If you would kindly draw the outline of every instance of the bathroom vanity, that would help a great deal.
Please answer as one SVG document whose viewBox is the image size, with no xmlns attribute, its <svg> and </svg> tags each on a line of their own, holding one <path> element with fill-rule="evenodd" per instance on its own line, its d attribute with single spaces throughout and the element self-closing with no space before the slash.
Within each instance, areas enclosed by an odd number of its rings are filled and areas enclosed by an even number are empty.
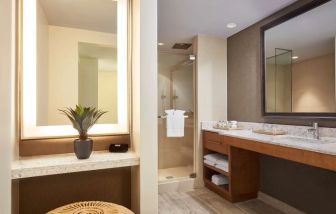
<svg viewBox="0 0 336 214">
<path fill-rule="evenodd" d="M 247 200 L 252 198 L 256 198 L 259 190 L 259 154 L 265 154 L 271 156 L 314 166 L 329 170 L 336 171 L 336 144 L 330 141 L 324 140 L 317 142 L 312 139 L 289 135 L 275 136 L 258 134 L 254 133 L 250 130 L 224 131 L 208 127 L 206 128 L 203 127 L 202 136 L 203 134 L 203 155 L 216 152 L 228 156 L 229 168 L 228 172 L 223 171 L 207 164 L 203 164 L 203 173 L 205 186 L 231 202 L 237 202 Z M 217 186 L 211 182 L 211 176 L 220 173 L 229 178 L 229 184 Z"/>
</svg>

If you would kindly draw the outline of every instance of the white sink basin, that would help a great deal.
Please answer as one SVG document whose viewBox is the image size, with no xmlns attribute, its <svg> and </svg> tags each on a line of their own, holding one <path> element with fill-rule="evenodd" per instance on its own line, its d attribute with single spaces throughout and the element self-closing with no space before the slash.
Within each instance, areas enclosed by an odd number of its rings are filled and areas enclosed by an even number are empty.
<svg viewBox="0 0 336 214">
<path fill-rule="evenodd" d="M 336 143 L 336 138 L 327 137 L 323 137 L 319 139 L 308 138 L 296 136 L 283 135 L 281 136 L 277 136 L 276 139 L 278 142 L 291 143 L 291 142 L 300 143 L 318 144 L 325 144 Z"/>
</svg>

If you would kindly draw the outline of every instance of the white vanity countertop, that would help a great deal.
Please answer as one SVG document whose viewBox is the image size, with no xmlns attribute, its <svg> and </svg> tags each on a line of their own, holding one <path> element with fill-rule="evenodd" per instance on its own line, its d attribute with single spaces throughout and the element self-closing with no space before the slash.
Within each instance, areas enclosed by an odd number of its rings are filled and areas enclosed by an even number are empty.
<svg viewBox="0 0 336 214">
<path fill-rule="evenodd" d="M 218 134 L 233 137 L 260 142 L 265 143 L 293 148 L 310 151 L 326 154 L 332 155 L 336 155 L 336 142 L 334 143 L 310 143 L 295 141 L 297 140 L 283 139 L 285 137 L 280 135 L 278 136 L 268 135 L 255 133 L 250 130 L 224 130 L 216 129 L 211 126 L 207 125 L 205 126 L 204 127 L 202 123 L 202 130 L 212 131 L 213 132 L 217 132 Z"/>
<path fill-rule="evenodd" d="M 81 160 L 77 159 L 74 153 L 54 155 L 35 156 L 29 157 L 22 157 L 12 163 L 12 179 L 16 179 L 49 175 L 78 172 L 122 167 L 132 166 L 139 165 L 139 158 L 135 153 L 130 151 L 126 153 L 111 153 L 107 151 L 96 151 L 98 152 L 93 152 L 89 159 Z"/>
</svg>

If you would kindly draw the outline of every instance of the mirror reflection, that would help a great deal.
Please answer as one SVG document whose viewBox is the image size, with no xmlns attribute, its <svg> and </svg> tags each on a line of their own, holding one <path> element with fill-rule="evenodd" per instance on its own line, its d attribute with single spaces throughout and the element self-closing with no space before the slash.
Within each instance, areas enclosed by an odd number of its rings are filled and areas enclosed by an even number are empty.
<svg viewBox="0 0 336 214">
<path fill-rule="evenodd" d="M 265 45 L 265 102 L 266 112 L 301 112 L 305 113 L 316 112 L 320 113 L 336 112 L 335 89 L 335 50 L 336 28 L 336 0 L 332 0 L 309 11 L 264 31 Z"/>
<path fill-rule="evenodd" d="M 37 3 L 36 14 L 37 26 L 36 30 L 37 44 L 37 122 L 37 126 L 58 125 L 63 125 L 68 124 L 67 119 L 57 111 L 66 107 L 73 107 L 78 104 L 97 107 L 109 112 L 97 123 L 110 124 L 118 123 L 117 74 L 117 2 L 109 0 L 97 0 L 93 1 L 87 0 L 39 0 Z"/>
</svg>

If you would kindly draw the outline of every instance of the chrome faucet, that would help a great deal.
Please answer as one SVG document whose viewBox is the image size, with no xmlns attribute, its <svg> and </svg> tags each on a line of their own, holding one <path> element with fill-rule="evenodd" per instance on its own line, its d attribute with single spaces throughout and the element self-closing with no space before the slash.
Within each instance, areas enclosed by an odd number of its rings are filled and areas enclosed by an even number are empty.
<svg viewBox="0 0 336 214">
<path fill-rule="evenodd" d="M 319 132 L 319 128 L 318 123 L 314 122 L 316 123 L 313 123 L 313 127 L 308 129 L 309 132 L 313 132 L 314 139 L 320 139 Z"/>
</svg>

